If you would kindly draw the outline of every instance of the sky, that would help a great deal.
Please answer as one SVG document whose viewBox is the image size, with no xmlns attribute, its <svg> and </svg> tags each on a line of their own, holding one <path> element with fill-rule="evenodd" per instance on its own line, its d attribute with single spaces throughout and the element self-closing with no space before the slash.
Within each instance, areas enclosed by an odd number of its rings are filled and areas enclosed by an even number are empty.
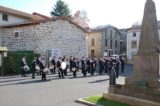
<svg viewBox="0 0 160 106">
<path fill-rule="evenodd" d="M 93 27 L 105 25 L 112 25 L 118 28 L 128 28 L 132 26 L 134 24 L 138 22 L 139 23 L 141 23 L 143 16 L 144 7 L 146 0 L 61 0 L 63 1 L 67 4 L 68 4 L 70 11 L 71 9 L 71 14 L 73 14 L 78 10 L 82 10 L 86 11 L 88 17 L 90 21 L 89 24 L 90 27 Z M 50 13 L 53 7 L 57 0 L 0 0 L 0 5 L 15 9 L 29 13 L 37 12 L 45 15 L 50 16 Z M 157 19 L 160 20 L 160 0 L 152 0 L 155 2 L 156 6 L 157 15 Z"/>
</svg>

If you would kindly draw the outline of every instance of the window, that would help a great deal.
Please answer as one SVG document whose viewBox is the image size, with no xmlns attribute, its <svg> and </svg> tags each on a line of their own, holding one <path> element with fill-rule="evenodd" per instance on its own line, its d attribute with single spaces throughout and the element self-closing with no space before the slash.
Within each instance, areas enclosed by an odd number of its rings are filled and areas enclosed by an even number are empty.
<svg viewBox="0 0 160 106">
<path fill-rule="evenodd" d="M 112 39 L 112 30 L 110 30 L 110 39 Z"/>
<path fill-rule="evenodd" d="M 118 53 L 115 49 L 115 54 L 119 54 Z"/>
<path fill-rule="evenodd" d="M 115 47 L 116 49 L 118 45 L 117 44 L 117 40 L 115 40 Z"/>
<path fill-rule="evenodd" d="M 91 50 L 91 57 L 95 57 L 95 51 L 93 50 Z"/>
<path fill-rule="evenodd" d="M 136 37 L 136 32 L 133 32 L 133 37 Z"/>
<path fill-rule="evenodd" d="M 93 46 L 95 46 L 95 39 L 92 39 L 91 44 Z"/>
<path fill-rule="evenodd" d="M 117 34 L 115 30 L 115 38 L 117 38 Z"/>
<path fill-rule="evenodd" d="M 137 47 L 137 41 L 132 41 L 131 46 L 132 49 L 136 49 Z"/>
<path fill-rule="evenodd" d="M 2 14 L 2 20 L 4 21 L 8 21 L 8 15 L 6 14 Z"/>
<path fill-rule="evenodd" d="M 14 38 L 18 38 L 19 36 L 19 32 L 17 31 L 15 32 L 14 33 Z"/>
<path fill-rule="evenodd" d="M 112 49 L 112 40 L 110 40 L 110 49 Z"/>
<path fill-rule="evenodd" d="M 107 37 L 107 30 L 105 30 L 105 37 Z"/>
<path fill-rule="evenodd" d="M 105 39 L 105 46 L 107 46 L 107 39 Z"/>
</svg>

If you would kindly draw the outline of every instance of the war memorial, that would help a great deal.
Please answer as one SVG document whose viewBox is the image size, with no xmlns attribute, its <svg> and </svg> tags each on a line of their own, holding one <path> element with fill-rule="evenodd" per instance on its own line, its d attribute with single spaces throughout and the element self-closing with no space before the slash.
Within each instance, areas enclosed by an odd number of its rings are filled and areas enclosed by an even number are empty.
<svg viewBox="0 0 160 106">
<path fill-rule="evenodd" d="M 155 3 L 151 0 L 147 0 L 145 5 L 142 26 L 138 53 L 134 56 L 134 61 L 133 66 L 134 70 L 133 75 L 125 79 L 125 83 L 124 85 L 120 85 L 118 84 L 109 86 L 108 91 L 108 93 L 104 93 L 103 95 L 105 98 L 117 101 L 126 103 L 132 106 L 160 106 L 160 87 L 159 76 L 160 56 L 160 43 L 158 35 L 157 17 L 156 14 Z"/>
</svg>

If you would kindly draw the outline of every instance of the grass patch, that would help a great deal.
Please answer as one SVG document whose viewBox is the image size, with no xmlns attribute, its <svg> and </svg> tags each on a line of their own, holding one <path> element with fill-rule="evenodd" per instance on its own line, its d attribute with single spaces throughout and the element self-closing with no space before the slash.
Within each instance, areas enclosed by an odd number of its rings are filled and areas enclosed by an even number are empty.
<svg viewBox="0 0 160 106">
<path fill-rule="evenodd" d="M 114 101 L 105 99 L 102 95 L 97 95 L 95 96 L 91 96 L 83 99 L 86 101 L 94 103 L 105 106 L 131 106 L 127 104 Z"/>
</svg>

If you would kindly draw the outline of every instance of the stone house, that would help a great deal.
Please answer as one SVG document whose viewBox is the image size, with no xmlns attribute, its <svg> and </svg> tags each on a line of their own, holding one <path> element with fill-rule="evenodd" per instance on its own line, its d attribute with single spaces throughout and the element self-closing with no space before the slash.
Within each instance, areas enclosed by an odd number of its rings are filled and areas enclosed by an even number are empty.
<svg viewBox="0 0 160 106">
<path fill-rule="evenodd" d="M 33 20 L 25 22 L 13 24 L 2 25 L 0 29 L 3 40 L 2 45 L 8 47 L 9 51 L 26 50 L 31 50 L 44 56 L 61 56 L 65 55 L 69 56 L 71 55 L 77 57 L 87 56 L 87 50 L 86 35 L 88 31 L 84 29 L 80 26 L 75 23 L 68 17 L 57 17 L 49 18 L 37 13 L 32 14 L 43 18 L 38 20 Z"/>
<path fill-rule="evenodd" d="M 93 55 L 100 57 L 98 56 L 102 56 L 105 52 L 109 55 L 118 54 L 120 54 L 120 38 L 121 34 L 118 29 L 112 26 L 106 26 L 104 27 L 98 27 L 94 29 L 92 29 L 92 30 L 88 37 L 88 44 L 89 48 L 88 46 L 89 50 L 88 48 L 89 53 L 88 53 L 90 57 L 95 56 Z M 95 42 L 95 47 L 94 45 Z M 94 53 L 95 51 L 95 55 Z"/>
<path fill-rule="evenodd" d="M 141 25 L 135 25 L 137 26 L 133 26 L 127 30 L 127 58 L 128 62 L 131 62 L 132 64 L 133 56 L 133 55 L 137 53 L 139 47 L 139 43 L 141 31 Z M 160 22 L 158 22 L 158 26 L 159 36 L 160 39 Z"/>
</svg>

